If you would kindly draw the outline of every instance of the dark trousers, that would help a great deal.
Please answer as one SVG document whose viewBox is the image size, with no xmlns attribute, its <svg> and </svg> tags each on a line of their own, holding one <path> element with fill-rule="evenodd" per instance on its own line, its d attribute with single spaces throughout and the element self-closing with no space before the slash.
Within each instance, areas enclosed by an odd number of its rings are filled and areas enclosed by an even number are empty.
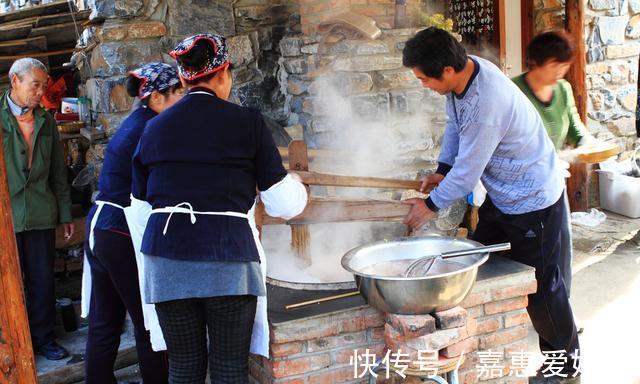
<svg viewBox="0 0 640 384">
<path fill-rule="evenodd" d="M 95 230 L 94 235 L 95 242 L 93 252 L 88 249 L 88 243 L 84 244 L 91 270 L 92 282 L 88 335 L 85 356 L 85 379 L 87 384 L 108 383 L 116 383 L 113 368 L 117 354 L 126 313 L 128 311 L 134 326 L 134 332 L 141 375 L 145 384 L 167 384 L 168 368 L 166 353 L 152 351 L 148 330 L 144 326 L 137 268 L 133 246 L 129 236 L 111 231 Z"/>
<path fill-rule="evenodd" d="M 174 384 L 202 384 L 205 380 L 207 368 L 207 329 L 209 338 L 209 352 L 210 378 L 212 384 L 248 384 L 248 361 L 252 330 L 256 309 L 257 297 L 250 295 L 186 299 L 164 302 L 156 304 L 156 310 L 161 328 L 166 342 L 169 356 L 169 383 Z"/>
<path fill-rule="evenodd" d="M 512 245 L 508 256 L 512 259 L 535 268 L 535 274 L 537 282 L 537 292 L 528 296 L 527 310 L 535 329 L 539 336 L 539 343 L 542 351 L 553 351 L 564 350 L 568 358 L 566 367 L 568 371 L 572 371 L 573 361 L 569 355 L 580 349 L 576 327 L 563 276 L 566 253 L 562 252 L 562 226 L 567 214 L 564 195 L 557 202 L 548 208 L 528 213 L 516 215 L 507 215 L 498 210 L 488 197 L 479 210 L 479 223 L 472 239 L 486 245 L 509 241 Z"/>
<path fill-rule="evenodd" d="M 566 255 L 563 255 L 562 259 L 564 263 L 561 268 L 568 297 L 570 297 L 572 280 L 572 271 L 573 249 L 571 228 L 570 215 L 570 210 L 567 192 L 565 191 L 563 195 L 566 212 L 567 212 L 562 223 L 561 244 L 561 251 Z"/>
<path fill-rule="evenodd" d="M 26 303 L 33 346 L 36 350 L 43 345 L 54 340 L 55 308 L 54 274 L 55 242 L 55 229 L 39 230 L 24 231 L 16 234 L 17 247 L 23 276 Z"/>
</svg>

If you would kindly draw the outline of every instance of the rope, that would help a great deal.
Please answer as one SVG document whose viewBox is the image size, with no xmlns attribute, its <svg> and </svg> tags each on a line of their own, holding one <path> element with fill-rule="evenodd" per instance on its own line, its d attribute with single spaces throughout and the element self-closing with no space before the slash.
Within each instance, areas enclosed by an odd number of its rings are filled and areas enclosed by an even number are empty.
<svg viewBox="0 0 640 384">
<path fill-rule="evenodd" d="M 81 38 L 76 19 L 75 15 L 77 11 L 77 8 L 72 0 L 67 0 L 67 2 L 74 26 L 77 40 L 77 44 Z M 76 53 L 81 56 L 84 63 L 88 70 L 90 78 L 94 77 L 91 66 L 89 62 L 88 58 L 84 50 Z M 83 83 L 87 81 L 83 78 L 82 73 L 80 73 L 81 77 Z"/>
</svg>

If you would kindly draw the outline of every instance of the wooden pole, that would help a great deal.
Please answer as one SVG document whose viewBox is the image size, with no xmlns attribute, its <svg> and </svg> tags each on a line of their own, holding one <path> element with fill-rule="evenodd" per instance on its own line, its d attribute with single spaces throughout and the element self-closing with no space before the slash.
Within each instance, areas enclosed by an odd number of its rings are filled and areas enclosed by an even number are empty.
<svg viewBox="0 0 640 384">
<path fill-rule="evenodd" d="M 5 383 L 30 384 L 37 383 L 35 366 L 22 283 L 22 276 L 17 251 L 15 234 L 13 227 L 4 151 L 0 149 L 0 382 Z M 3 135 L 0 135 L 0 148 L 3 148 Z"/>
<path fill-rule="evenodd" d="M 521 0 L 521 45 L 522 67 L 524 71 L 527 67 L 526 52 L 526 48 L 533 38 L 534 36 L 533 11 L 533 0 Z"/>
<path fill-rule="evenodd" d="M 575 38 L 576 42 L 576 57 L 566 77 L 572 86 L 577 109 L 582 121 L 586 121 L 587 98 L 586 81 L 586 54 L 584 38 L 584 22 L 585 0 L 566 0 L 565 5 L 566 27 L 567 32 Z M 589 171 L 587 163 L 577 163 L 571 165 L 570 170 L 571 176 L 567 182 L 567 190 L 571 211 L 587 211 L 589 198 L 588 197 Z"/>
<path fill-rule="evenodd" d="M 292 248 L 297 257 L 296 259 L 299 267 L 306 267 L 311 265 L 311 251 L 309 226 L 306 224 L 291 224 Z M 295 171 L 308 171 L 309 169 L 308 157 L 306 144 L 301 140 L 294 140 L 289 145 L 289 169 Z"/>
<path fill-rule="evenodd" d="M 566 76 L 568 81 L 571 83 L 577 108 L 582 122 L 586 121 L 587 92 L 586 89 L 586 54 L 584 36 L 584 20 L 585 0 L 566 0 L 565 4 L 566 26 L 566 31 L 576 39 L 576 54 L 575 59 Z"/>
<path fill-rule="evenodd" d="M 494 12 L 494 17 L 497 17 L 498 20 L 497 31 L 493 31 L 497 34 L 497 44 L 499 51 L 499 66 L 502 72 L 507 73 L 506 52 L 506 21 L 505 0 L 497 0 L 494 5 L 495 10 L 497 7 L 497 12 Z"/>
<path fill-rule="evenodd" d="M 328 301 L 355 296 L 359 295 L 361 293 L 358 291 L 353 291 L 351 292 L 329 296 L 307 301 L 297 303 L 288 305 L 285 306 L 285 309 L 292 309 L 313 304 L 317 304 Z"/>
<path fill-rule="evenodd" d="M 572 176 L 567 179 L 567 193 L 571 212 L 586 212 L 588 209 L 588 164 L 582 162 L 570 163 L 569 172 Z"/>
</svg>

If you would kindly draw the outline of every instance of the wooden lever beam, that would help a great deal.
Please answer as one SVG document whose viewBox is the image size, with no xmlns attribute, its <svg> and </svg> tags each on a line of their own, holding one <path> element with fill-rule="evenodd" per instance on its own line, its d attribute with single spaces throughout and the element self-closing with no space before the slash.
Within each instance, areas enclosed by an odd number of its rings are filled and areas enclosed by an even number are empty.
<svg viewBox="0 0 640 384">
<path fill-rule="evenodd" d="M 352 187 L 386 188 L 409 189 L 419 190 L 421 182 L 416 180 L 405 180 L 371 177 L 348 176 L 320 173 L 308 171 L 296 171 L 297 174 L 301 176 L 303 183 L 310 185 L 322 185 L 329 186 Z"/>
<path fill-rule="evenodd" d="M 394 200 L 351 199 L 349 200 L 342 198 L 313 198 L 309 202 L 304 211 L 299 215 L 287 221 L 283 219 L 271 217 L 265 214 L 263 225 L 284 224 L 312 224 L 334 222 L 363 221 L 402 221 L 410 211 L 411 205 Z"/>
</svg>

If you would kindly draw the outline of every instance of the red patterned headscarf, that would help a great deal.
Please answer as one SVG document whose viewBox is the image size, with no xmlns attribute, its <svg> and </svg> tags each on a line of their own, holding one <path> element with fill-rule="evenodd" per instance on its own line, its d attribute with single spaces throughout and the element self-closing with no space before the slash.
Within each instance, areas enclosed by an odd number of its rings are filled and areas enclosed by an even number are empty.
<svg viewBox="0 0 640 384">
<path fill-rule="evenodd" d="M 223 36 L 215 34 L 199 34 L 187 38 L 183 40 L 170 52 L 170 56 L 178 61 L 178 70 L 180 77 L 188 81 L 194 80 L 213 73 L 229 66 L 229 56 L 225 38 Z M 209 55 L 201 68 L 195 69 L 188 69 L 180 64 L 179 56 L 183 55 L 191 50 L 200 39 L 209 42 L 213 48 L 213 55 Z"/>
</svg>

